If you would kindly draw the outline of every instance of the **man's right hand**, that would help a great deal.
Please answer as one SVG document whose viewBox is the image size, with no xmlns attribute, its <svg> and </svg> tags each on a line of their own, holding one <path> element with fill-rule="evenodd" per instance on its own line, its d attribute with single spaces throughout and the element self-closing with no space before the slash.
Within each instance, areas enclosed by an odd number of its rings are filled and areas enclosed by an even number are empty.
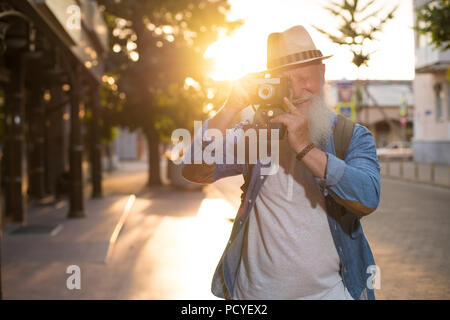
<svg viewBox="0 0 450 320">
<path fill-rule="evenodd" d="M 253 80 L 261 77 L 261 74 L 253 73 L 246 76 L 234 82 L 231 92 L 224 106 L 231 111 L 237 113 L 241 111 L 245 108 L 251 104 L 251 100 L 250 100 L 252 93 L 256 92 L 256 84 Z"/>
<path fill-rule="evenodd" d="M 234 120 L 239 113 L 241 111 L 251 104 L 251 94 L 256 91 L 257 84 L 253 80 L 259 77 L 259 78 L 263 75 L 254 73 L 255 74 L 250 74 L 234 82 L 232 89 L 224 105 L 214 117 L 210 120 L 208 128 L 212 128 L 219 129 L 225 136 L 226 130 L 233 127 Z"/>
<path fill-rule="evenodd" d="M 251 103 L 251 94 L 256 92 L 256 85 L 254 79 L 259 76 L 256 74 L 250 74 L 234 82 L 232 89 L 224 105 L 215 116 L 210 119 L 208 125 L 208 129 L 216 129 L 221 132 L 223 136 L 226 136 L 226 130 L 233 128 L 233 121 L 239 113 Z M 213 173 L 216 165 L 208 165 L 204 163 L 202 164 L 185 164 L 182 174 L 184 178 L 190 181 L 200 183 L 212 183 L 214 180 Z"/>
</svg>

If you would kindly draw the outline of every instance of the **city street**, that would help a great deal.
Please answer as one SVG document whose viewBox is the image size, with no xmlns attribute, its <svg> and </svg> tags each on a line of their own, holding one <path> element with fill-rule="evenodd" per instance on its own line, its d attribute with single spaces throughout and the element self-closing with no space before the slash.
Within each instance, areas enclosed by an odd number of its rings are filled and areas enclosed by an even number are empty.
<svg viewBox="0 0 450 320">
<path fill-rule="evenodd" d="M 188 192 L 165 187 L 156 188 L 151 191 L 145 191 L 146 173 L 146 163 L 130 163 L 117 172 L 107 175 L 104 181 L 104 198 L 100 200 L 86 200 L 86 217 L 82 219 L 66 219 L 67 204 L 61 204 L 53 210 L 40 210 L 30 214 L 30 225 L 58 223 L 64 227 L 54 236 L 41 234 L 14 235 L 10 233 L 18 226 L 10 223 L 5 230 L 3 237 L 3 290 L 5 299 L 215 299 L 210 290 L 212 275 L 231 231 L 231 221 L 235 213 L 234 209 L 213 186 L 197 191 Z M 138 195 L 114 246 L 108 242 L 120 219 L 131 193 Z M 81 290 L 70 290 L 66 289 L 66 281 L 69 276 L 66 272 L 68 265 L 78 265 L 81 271 Z M 109 259 L 104 263 L 109 247 L 111 251 Z"/>
<path fill-rule="evenodd" d="M 58 209 L 60 213 L 53 213 L 65 227 L 54 237 L 43 235 L 11 235 L 6 231 L 4 235 L 3 266 L 5 299 L 215 299 L 210 290 L 210 284 L 213 273 L 231 231 L 231 221 L 239 204 L 241 176 L 224 179 L 199 191 L 183 191 L 164 186 L 147 192 L 144 187 L 146 177 L 145 166 L 134 166 L 105 178 L 105 193 L 109 195 L 101 200 L 89 200 L 87 204 L 87 217 L 83 219 L 66 220 L 64 206 Z M 450 299 L 450 276 L 449 235 L 450 219 L 448 210 L 450 203 L 450 190 L 442 188 L 382 179 L 382 200 L 378 210 L 362 220 L 363 227 L 373 250 L 376 262 L 381 271 L 381 289 L 376 291 L 377 299 Z M 125 222 L 107 263 L 104 263 L 109 238 L 122 212 L 130 193 L 135 193 L 137 197 Z M 66 268 L 71 264 L 79 265 L 81 272 L 81 290 L 68 290 L 66 286 Z M 69 241 L 78 233 L 74 244 Z"/>
<path fill-rule="evenodd" d="M 450 189 L 446 189 L 419 184 L 382 178 L 381 191 L 381 202 L 377 211 L 362 220 L 362 224 L 375 256 L 375 260 L 381 271 L 381 289 L 376 291 L 377 299 L 450 299 L 450 276 L 448 272 L 450 265 Z"/>
<path fill-rule="evenodd" d="M 384 178 L 381 185 L 381 199 L 379 207 L 375 212 L 361 220 L 367 238 L 370 244 L 377 264 L 380 269 L 381 277 L 381 288 L 375 291 L 376 299 L 450 299 L 450 254 L 450 189 L 436 187 Z M 227 199 L 233 199 L 235 204 L 238 203 L 241 180 L 238 176 L 216 182 L 216 186 L 227 195 Z"/>
<path fill-rule="evenodd" d="M 381 175 L 381 201 L 376 211 L 360 220 L 377 264 L 370 262 L 351 280 L 344 281 L 354 296 L 374 279 L 376 299 L 450 299 L 450 59 L 448 20 L 450 1 L 414 0 L 392 2 L 347 0 L 305 1 L 170 1 L 77 0 L 0 0 L 0 299 L 122 299 L 217 299 L 211 292 L 212 277 L 227 243 L 234 244 L 229 238 L 241 200 L 243 177 L 229 177 L 210 185 L 194 184 L 182 178 L 181 159 L 187 164 L 186 176 L 195 181 L 211 181 L 210 168 L 232 163 L 279 162 L 286 168 L 295 169 L 295 161 L 284 165 L 285 155 L 275 152 L 286 140 L 296 156 L 316 177 L 325 174 L 339 188 L 348 184 L 358 195 L 335 199 L 355 212 L 368 212 L 374 204 L 369 181 L 346 165 L 344 180 L 342 163 L 330 161 L 319 147 L 371 175 L 377 157 Z M 309 258 L 333 258 L 334 246 L 325 238 L 331 234 L 341 261 L 341 274 L 355 273 L 348 260 L 369 257 L 365 241 L 339 241 L 354 223 L 352 213 L 339 219 L 345 230 L 303 219 L 320 209 L 320 194 L 306 191 L 307 207 L 294 187 L 316 185 L 301 170 L 288 170 L 268 183 L 268 192 L 278 191 L 282 196 L 257 198 L 267 205 L 256 218 L 264 234 L 255 246 L 244 241 L 253 255 L 261 252 L 258 246 L 267 246 L 267 236 L 285 234 L 287 224 L 294 231 L 292 236 L 268 241 L 274 248 L 282 248 L 281 260 L 272 252 L 257 258 L 278 262 L 277 266 L 261 263 L 248 274 L 269 274 L 277 283 L 265 291 L 290 292 L 284 276 L 291 273 L 302 288 L 313 288 L 340 282 L 327 276 L 327 264 Z M 286 195 L 299 201 L 282 203 L 290 217 L 278 207 L 285 191 L 278 186 L 287 186 Z M 309 284 L 307 280 L 311 269 L 320 277 Z M 281 138 L 286 131 L 284 142 L 277 144 L 276 127 Z M 236 230 L 247 226 L 237 219 Z M 306 296 L 295 292 L 284 296 Z M 247 204 L 256 202 L 253 193 Z M 300 245 L 286 247 L 293 240 Z M 338 257 L 332 263 L 338 271 Z M 229 265 L 228 250 L 224 265 Z"/>
</svg>

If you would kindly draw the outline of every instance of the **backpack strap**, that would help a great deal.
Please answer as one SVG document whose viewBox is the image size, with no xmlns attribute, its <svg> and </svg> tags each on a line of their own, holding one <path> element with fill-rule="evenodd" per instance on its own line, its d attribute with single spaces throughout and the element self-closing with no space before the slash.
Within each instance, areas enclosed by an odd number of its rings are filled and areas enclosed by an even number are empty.
<svg viewBox="0 0 450 320">
<path fill-rule="evenodd" d="M 346 151 L 350 143 L 353 133 L 355 123 L 351 120 L 339 114 L 338 113 L 336 123 L 334 131 L 334 144 L 337 158 L 344 160 L 345 151 Z"/>
</svg>

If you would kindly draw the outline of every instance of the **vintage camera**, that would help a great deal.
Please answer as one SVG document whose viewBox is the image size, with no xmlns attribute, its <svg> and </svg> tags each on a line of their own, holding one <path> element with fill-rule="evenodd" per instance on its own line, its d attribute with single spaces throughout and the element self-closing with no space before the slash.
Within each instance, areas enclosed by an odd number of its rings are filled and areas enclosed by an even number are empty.
<svg viewBox="0 0 450 320">
<path fill-rule="evenodd" d="M 261 105 L 284 106 L 283 97 L 289 97 L 290 93 L 289 81 L 288 78 L 282 77 L 277 77 L 273 78 L 264 78 L 256 79 L 252 80 L 256 89 L 254 93 L 250 93 L 250 98 L 252 103 L 257 105 Z"/>
<path fill-rule="evenodd" d="M 276 77 L 272 78 L 263 78 L 253 79 L 254 83 L 255 92 L 250 93 L 250 103 L 255 106 L 256 109 L 253 124 L 253 128 L 264 128 L 269 130 L 272 129 L 280 129 L 279 136 L 281 140 L 285 133 L 286 129 L 284 125 L 277 123 L 271 123 L 270 120 L 279 115 L 287 112 L 283 99 L 285 96 L 292 100 L 292 92 L 288 78 L 284 77 Z"/>
</svg>

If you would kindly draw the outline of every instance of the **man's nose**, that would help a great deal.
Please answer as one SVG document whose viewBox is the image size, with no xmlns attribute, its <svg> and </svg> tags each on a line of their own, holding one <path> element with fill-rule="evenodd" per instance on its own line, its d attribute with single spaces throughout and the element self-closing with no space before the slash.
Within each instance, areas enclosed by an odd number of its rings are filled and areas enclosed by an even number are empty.
<svg viewBox="0 0 450 320">
<path fill-rule="evenodd" d="M 293 88 L 293 92 L 294 98 L 299 98 L 303 97 L 303 96 L 308 94 L 308 92 L 307 88 L 298 86 L 297 86 Z"/>
<path fill-rule="evenodd" d="M 307 86 L 306 82 L 302 81 L 300 81 L 290 78 L 289 81 L 290 86 L 293 92 L 294 99 L 295 98 L 299 98 L 303 96 L 307 90 Z"/>
</svg>

